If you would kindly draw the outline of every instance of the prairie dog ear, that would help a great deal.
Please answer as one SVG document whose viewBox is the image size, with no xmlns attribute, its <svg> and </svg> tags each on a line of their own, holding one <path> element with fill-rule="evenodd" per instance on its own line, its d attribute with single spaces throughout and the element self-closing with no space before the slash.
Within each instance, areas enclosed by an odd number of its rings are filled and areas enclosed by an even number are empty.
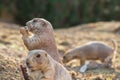
<svg viewBox="0 0 120 80">
<path fill-rule="evenodd" d="M 46 52 L 45 54 L 46 58 L 48 55 Z"/>
<path fill-rule="evenodd" d="M 41 24 L 43 27 L 47 27 L 47 22 L 43 20 L 40 20 Z"/>
</svg>

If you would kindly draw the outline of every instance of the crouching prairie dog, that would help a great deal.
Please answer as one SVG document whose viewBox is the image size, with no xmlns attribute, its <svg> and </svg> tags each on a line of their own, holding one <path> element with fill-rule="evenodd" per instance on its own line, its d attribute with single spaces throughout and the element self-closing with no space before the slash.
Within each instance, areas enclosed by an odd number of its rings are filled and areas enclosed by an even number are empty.
<svg viewBox="0 0 120 80">
<path fill-rule="evenodd" d="M 117 45 L 115 41 L 113 39 L 112 42 L 114 46 L 114 48 L 109 47 L 108 45 L 102 42 L 96 41 L 90 42 L 83 45 L 79 47 L 73 48 L 75 49 L 70 50 L 67 52 L 66 53 L 63 58 L 63 62 L 65 63 L 68 62 L 73 59 L 80 59 L 80 62 L 82 66 L 84 64 L 86 60 L 99 60 L 103 63 L 104 62 L 109 63 L 110 66 L 112 64 L 112 60 L 115 54 L 114 54 L 117 48 Z"/>
<path fill-rule="evenodd" d="M 58 51 L 56 45 L 55 38 L 54 40 L 53 28 L 50 22 L 42 18 L 33 18 L 33 19 L 27 22 L 25 27 L 21 27 L 20 30 L 21 35 L 22 33 L 22 38 L 24 43 L 28 50 L 41 49 L 45 50 L 45 51 L 49 52 L 49 53 L 52 57 L 52 58 L 61 63 L 62 63 L 62 58 L 61 60 L 59 53 L 58 55 Z M 29 34 L 32 33 L 32 36 Z"/>
<path fill-rule="evenodd" d="M 26 59 L 26 62 L 28 74 L 31 78 L 31 80 L 72 80 L 70 75 L 66 69 L 65 69 L 63 65 L 53 59 L 46 51 L 42 50 L 33 50 L 29 51 L 29 53 Z"/>
</svg>

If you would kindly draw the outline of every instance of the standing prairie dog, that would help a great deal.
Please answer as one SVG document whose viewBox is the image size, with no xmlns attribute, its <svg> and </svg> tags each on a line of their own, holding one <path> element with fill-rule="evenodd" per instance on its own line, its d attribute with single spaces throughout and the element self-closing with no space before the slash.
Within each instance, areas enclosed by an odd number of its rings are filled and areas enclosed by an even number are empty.
<svg viewBox="0 0 120 80">
<path fill-rule="evenodd" d="M 80 62 L 82 66 L 84 64 L 86 60 L 101 60 L 99 61 L 104 62 L 108 64 L 108 62 L 110 67 L 112 64 L 112 59 L 113 59 L 115 54 L 114 54 L 117 48 L 117 45 L 115 41 L 113 40 L 112 40 L 114 47 L 114 49 L 110 47 L 106 44 L 102 42 L 96 41 L 90 42 L 83 45 L 79 47 L 77 47 L 69 51 L 64 55 L 63 60 L 64 63 L 68 62 L 73 59 L 80 59 Z"/>
<path fill-rule="evenodd" d="M 42 50 L 32 50 L 30 51 L 29 52 L 29 53 L 26 59 L 26 63 L 27 67 L 28 75 L 31 77 L 30 80 L 72 80 L 70 75 L 68 71 L 64 68 L 64 66 L 53 59 L 46 51 Z"/>
<path fill-rule="evenodd" d="M 46 20 L 42 18 L 33 18 L 33 19 L 27 22 L 25 27 L 20 28 L 20 33 L 22 34 L 22 38 L 24 43 L 28 50 L 41 49 L 46 50 L 52 57 L 52 58 L 61 63 L 62 63 L 62 61 L 59 54 L 58 53 L 57 47 L 56 44 L 54 37 L 53 31 L 53 27 L 52 27 L 51 23 Z M 30 31 L 33 35 L 31 37 L 29 33 Z"/>
</svg>

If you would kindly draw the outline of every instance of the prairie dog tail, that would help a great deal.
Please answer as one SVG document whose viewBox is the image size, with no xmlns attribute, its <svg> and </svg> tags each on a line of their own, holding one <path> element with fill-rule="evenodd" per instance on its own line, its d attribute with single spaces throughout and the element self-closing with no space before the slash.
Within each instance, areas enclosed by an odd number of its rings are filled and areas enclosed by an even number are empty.
<svg viewBox="0 0 120 80">
<path fill-rule="evenodd" d="M 114 65 L 116 58 L 117 50 L 118 46 L 117 48 L 117 42 L 115 40 L 111 39 L 112 43 L 114 48 L 113 47 L 114 51 L 113 58 L 112 59 L 113 67 L 115 67 L 115 63 Z"/>
<path fill-rule="evenodd" d="M 117 43 L 115 40 L 111 39 L 110 39 L 112 42 L 114 51 L 117 51 L 117 46 L 118 48 Z"/>
</svg>

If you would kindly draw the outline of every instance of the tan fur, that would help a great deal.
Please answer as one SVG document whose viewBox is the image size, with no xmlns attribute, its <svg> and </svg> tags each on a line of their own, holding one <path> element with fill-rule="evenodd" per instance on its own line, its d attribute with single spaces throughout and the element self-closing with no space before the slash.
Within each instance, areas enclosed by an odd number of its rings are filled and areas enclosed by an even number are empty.
<svg viewBox="0 0 120 80">
<path fill-rule="evenodd" d="M 46 51 L 42 50 L 31 50 L 28 55 L 26 60 L 26 64 L 28 69 L 28 74 L 32 79 L 33 80 L 72 80 L 70 75 L 66 69 L 65 70 L 64 66 L 59 63 L 52 58 Z"/>
<path fill-rule="evenodd" d="M 90 42 L 79 47 L 77 47 L 67 52 L 63 58 L 63 61 L 64 63 L 68 62 L 73 59 L 80 59 L 81 65 L 83 65 L 84 64 L 86 60 L 100 60 L 101 62 L 105 62 L 105 63 L 109 62 L 111 65 L 112 61 L 111 62 L 112 59 L 114 54 L 116 49 L 115 50 L 116 47 L 113 49 L 106 44 L 102 42 L 94 41 L 92 42 Z"/>
<path fill-rule="evenodd" d="M 42 18 L 35 18 L 31 20 L 26 23 L 26 26 L 21 28 L 20 31 L 23 36 L 22 37 L 23 41 L 25 45 L 28 49 L 28 50 L 41 49 L 46 50 L 52 57 L 53 58 L 57 61 L 61 63 L 62 63 L 62 61 L 59 54 L 58 53 L 57 46 L 56 48 L 56 43 L 54 38 L 53 29 L 51 23 L 46 20 Z M 29 33 L 30 31 L 33 35 L 31 37 Z"/>
</svg>

